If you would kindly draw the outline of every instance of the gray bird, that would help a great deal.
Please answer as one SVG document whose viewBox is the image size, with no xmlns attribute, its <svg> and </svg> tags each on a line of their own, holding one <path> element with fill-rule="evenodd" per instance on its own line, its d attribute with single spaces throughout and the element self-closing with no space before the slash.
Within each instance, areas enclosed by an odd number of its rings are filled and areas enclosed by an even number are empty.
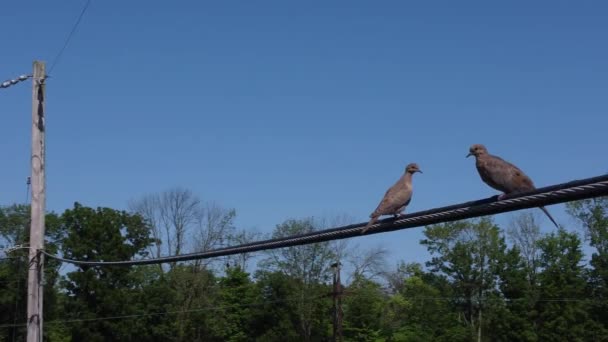
<svg viewBox="0 0 608 342">
<path fill-rule="evenodd" d="M 485 146 L 481 144 L 473 144 L 469 150 L 469 154 L 465 157 L 475 156 L 476 160 L 476 168 L 482 180 L 491 187 L 504 193 L 498 196 L 498 200 L 503 199 L 508 194 L 529 191 L 536 189 L 533 182 L 521 169 L 497 156 L 489 154 Z M 545 208 L 542 206 L 539 207 L 558 228 L 560 227 Z"/>
<path fill-rule="evenodd" d="M 361 234 L 365 233 L 377 220 L 381 215 L 394 215 L 395 219 L 399 217 L 405 208 L 411 201 L 413 189 L 412 188 L 412 175 L 417 172 L 422 173 L 419 167 L 416 163 L 411 163 L 406 166 L 404 173 L 396 183 L 387 190 L 383 198 L 373 213 L 370 214 L 370 221 L 361 232 Z"/>
</svg>

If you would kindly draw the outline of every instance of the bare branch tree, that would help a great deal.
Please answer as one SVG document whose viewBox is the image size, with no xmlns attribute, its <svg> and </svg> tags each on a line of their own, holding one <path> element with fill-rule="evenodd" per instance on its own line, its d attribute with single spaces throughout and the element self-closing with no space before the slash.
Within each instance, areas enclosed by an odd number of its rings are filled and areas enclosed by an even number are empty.
<svg viewBox="0 0 608 342">
<path fill-rule="evenodd" d="M 193 249 L 196 252 L 203 252 L 213 249 L 227 246 L 235 231 L 234 220 L 237 212 L 233 209 L 225 209 L 213 202 L 210 202 L 205 204 L 196 219 L 196 228 L 191 240 L 194 242 Z M 197 260 L 194 264 L 207 266 L 213 262 L 213 260 Z"/>
<path fill-rule="evenodd" d="M 521 253 L 524 258 L 529 272 L 528 279 L 531 284 L 535 281 L 535 276 L 538 269 L 538 265 L 539 249 L 537 243 L 542 237 L 539 224 L 539 216 L 538 212 L 527 211 L 519 213 L 512 217 L 507 230 L 507 235 L 510 241 L 520 249 Z"/>
<path fill-rule="evenodd" d="M 148 194 L 139 199 L 129 201 L 128 206 L 130 210 L 139 214 L 147 220 L 152 236 L 155 240 L 154 244 L 148 247 L 151 257 L 156 258 L 162 256 L 162 244 L 163 238 L 160 215 L 160 200 L 158 194 Z"/>
<path fill-rule="evenodd" d="M 384 247 L 376 246 L 364 251 L 363 253 L 351 253 L 347 261 L 353 266 L 352 278 L 363 277 L 370 279 L 374 279 L 385 274 L 387 269 L 386 259 L 389 253 Z"/>
<path fill-rule="evenodd" d="M 158 242 L 149 249 L 154 258 L 166 255 L 177 255 L 183 253 L 190 247 L 196 251 L 207 250 L 215 246 L 229 235 L 233 228 L 232 220 L 235 215 L 234 210 L 228 211 L 221 208 L 214 203 L 203 204 L 198 196 L 191 191 L 180 187 L 175 187 L 159 193 L 149 194 L 139 199 L 130 201 L 129 209 L 140 214 L 149 222 L 151 229 L 151 234 Z M 186 239 L 193 233 L 193 239 Z M 187 243 L 195 240 L 195 244 Z"/>
<path fill-rule="evenodd" d="M 260 239 L 262 235 L 259 231 L 255 230 L 245 230 L 243 229 L 230 236 L 229 237 L 229 245 L 237 245 L 249 243 Z M 237 255 L 229 256 L 227 262 L 233 266 L 238 267 L 243 270 L 247 270 L 249 260 L 253 258 L 255 254 L 252 252 L 248 252 L 246 253 L 242 253 Z"/>
<path fill-rule="evenodd" d="M 357 222 L 354 217 L 345 213 L 341 213 L 337 214 L 326 215 L 320 218 L 315 220 L 315 226 L 319 229 L 326 229 L 349 225 Z M 346 239 L 334 240 L 330 242 L 331 249 L 332 249 L 336 257 L 337 261 L 342 261 L 346 260 L 348 256 L 351 251 L 349 247 L 351 241 L 350 237 Z"/>
<path fill-rule="evenodd" d="M 361 248 L 358 244 L 351 246 L 352 239 L 335 240 L 330 242 L 331 249 L 335 255 L 336 259 L 340 261 L 352 270 L 345 282 L 348 283 L 354 278 L 360 276 L 366 277 L 369 279 L 373 279 L 383 275 L 386 270 L 386 259 L 389 253 L 385 248 L 377 246 L 367 250 L 362 253 Z M 344 226 L 356 223 L 356 220 L 350 215 L 342 213 L 343 214 L 329 215 L 315 221 L 315 226 L 324 229 Z"/>
<path fill-rule="evenodd" d="M 160 197 L 160 217 L 161 223 L 165 230 L 169 255 L 179 255 L 184 248 L 184 238 L 191 224 L 195 223 L 201 209 L 200 206 L 201 200 L 189 190 L 177 187 L 162 193 Z"/>
<path fill-rule="evenodd" d="M 228 210 L 221 207 L 214 202 L 205 203 L 204 209 L 200 210 L 196 220 L 196 230 L 193 235 L 195 243 L 194 250 L 198 252 L 205 251 L 215 248 L 224 247 L 229 236 L 233 233 L 235 228 L 233 222 L 237 212 L 233 209 Z"/>
</svg>

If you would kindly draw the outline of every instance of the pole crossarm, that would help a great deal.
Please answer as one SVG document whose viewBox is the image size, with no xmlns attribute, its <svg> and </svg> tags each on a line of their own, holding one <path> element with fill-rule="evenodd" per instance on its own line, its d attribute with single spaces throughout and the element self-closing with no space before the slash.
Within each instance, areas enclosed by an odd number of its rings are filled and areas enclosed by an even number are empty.
<svg viewBox="0 0 608 342">
<path fill-rule="evenodd" d="M 66 259 L 43 251 L 45 255 L 56 260 L 77 265 L 100 266 L 128 266 L 154 264 L 204 259 L 307 244 L 343 239 L 365 235 L 376 234 L 434 224 L 454 221 L 555 204 L 603 196 L 608 196 L 608 174 L 540 188 L 535 190 L 506 196 L 501 200 L 497 200 L 497 195 L 488 198 L 407 214 L 396 219 L 390 218 L 378 221 L 365 234 L 361 234 L 361 230 L 366 226 L 367 222 L 355 224 L 286 237 L 259 241 L 245 244 L 214 249 L 208 251 L 149 259 L 122 261 L 90 261 Z"/>
</svg>

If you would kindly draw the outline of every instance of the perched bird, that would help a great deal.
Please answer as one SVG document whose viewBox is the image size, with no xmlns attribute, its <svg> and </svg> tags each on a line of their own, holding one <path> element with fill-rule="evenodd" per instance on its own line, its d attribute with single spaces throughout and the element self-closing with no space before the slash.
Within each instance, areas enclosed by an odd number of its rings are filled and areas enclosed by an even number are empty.
<svg viewBox="0 0 608 342">
<path fill-rule="evenodd" d="M 411 163 L 406 166 L 404 173 L 396 183 L 387 190 L 383 198 L 375 210 L 370 216 L 370 221 L 361 232 L 361 234 L 365 233 L 377 220 L 379 216 L 386 215 L 394 215 L 395 218 L 399 217 L 405 208 L 410 203 L 412 196 L 412 175 L 417 172 L 422 173 L 419 167 L 416 163 Z"/>
<path fill-rule="evenodd" d="M 476 167 L 481 178 L 485 183 L 491 187 L 504 193 L 498 196 L 499 200 L 503 199 L 507 194 L 529 191 L 536 189 L 533 182 L 521 169 L 497 156 L 489 154 L 485 146 L 481 144 L 474 144 L 470 147 L 468 157 L 475 156 L 476 160 Z M 545 208 L 541 206 L 540 208 L 559 229 L 559 226 L 553 218 Z"/>
</svg>

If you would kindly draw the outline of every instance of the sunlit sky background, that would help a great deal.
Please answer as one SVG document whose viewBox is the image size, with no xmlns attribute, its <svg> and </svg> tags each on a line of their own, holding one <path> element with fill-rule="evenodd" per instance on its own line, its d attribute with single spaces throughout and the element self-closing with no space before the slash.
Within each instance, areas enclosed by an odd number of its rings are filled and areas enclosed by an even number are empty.
<svg viewBox="0 0 608 342">
<path fill-rule="evenodd" d="M 53 70 L 47 86 L 47 209 L 61 213 L 78 201 L 85 205 L 124 209 L 130 199 L 176 186 L 188 187 L 204 199 L 237 210 L 237 227 L 270 233 L 275 225 L 289 218 L 349 216 L 356 222 L 366 221 L 388 187 L 400 176 L 407 163 L 417 162 L 425 174 L 415 174 L 413 199 L 407 211 L 411 212 L 496 195 L 479 178 L 472 158 L 464 159 L 471 143 L 484 143 L 491 152 L 517 164 L 541 186 L 604 174 L 608 169 L 606 136 L 608 100 L 608 3 L 601 1 L 513 1 L 507 2 L 457 1 L 254 1 L 111 1 L 93 1 L 64 53 Z M 51 64 L 83 7 L 84 0 L 0 2 L 0 81 L 31 72 L 32 60 L 39 59 Z M 30 163 L 31 82 L 0 90 L 0 142 L 3 158 L 0 174 L 0 204 L 24 202 Z M 351 239 L 363 249 L 381 245 L 390 251 L 390 265 L 400 260 L 425 262 L 429 255 L 420 243 L 422 228 Z M 563 205 L 547 207 L 561 224 L 575 230 L 574 221 L 565 214 Z M 496 222 L 505 225 L 513 214 L 497 215 Z M 555 230 L 549 221 L 540 215 L 544 231 Z"/>
</svg>

